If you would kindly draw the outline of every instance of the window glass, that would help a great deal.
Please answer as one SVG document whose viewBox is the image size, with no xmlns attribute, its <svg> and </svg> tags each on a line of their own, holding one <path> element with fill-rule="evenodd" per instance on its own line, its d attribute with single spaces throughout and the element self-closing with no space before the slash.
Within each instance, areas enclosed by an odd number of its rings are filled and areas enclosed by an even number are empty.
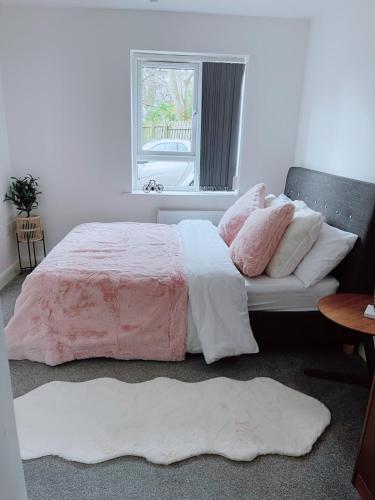
<svg viewBox="0 0 375 500">
<path fill-rule="evenodd" d="M 192 151 L 192 126 L 194 94 L 194 86 L 195 70 L 187 68 L 155 66 L 142 65 L 141 70 L 141 142 L 142 150 L 147 150 L 147 144 L 151 141 L 159 141 L 165 139 L 180 139 L 186 142 L 186 151 Z M 174 143 L 175 149 L 162 142 L 163 146 L 159 151 L 177 151 L 178 145 Z"/>
</svg>

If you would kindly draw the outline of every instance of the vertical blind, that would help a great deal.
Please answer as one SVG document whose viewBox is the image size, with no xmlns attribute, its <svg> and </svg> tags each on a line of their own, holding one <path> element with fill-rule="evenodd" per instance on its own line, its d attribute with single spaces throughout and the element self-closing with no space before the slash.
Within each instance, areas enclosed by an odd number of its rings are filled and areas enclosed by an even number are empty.
<svg viewBox="0 0 375 500">
<path fill-rule="evenodd" d="M 200 178 L 200 190 L 221 191 L 232 190 L 233 180 L 236 171 L 239 137 L 239 130 L 242 84 L 244 72 L 244 64 L 204 62 L 202 66 L 202 104 L 201 137 Z"/>
</svg>

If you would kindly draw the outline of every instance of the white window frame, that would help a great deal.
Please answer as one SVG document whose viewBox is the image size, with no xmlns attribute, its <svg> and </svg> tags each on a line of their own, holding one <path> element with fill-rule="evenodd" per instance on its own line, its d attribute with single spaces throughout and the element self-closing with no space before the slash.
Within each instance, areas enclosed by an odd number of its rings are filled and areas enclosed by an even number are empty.
<svg viewBox="0 0 375 500">
<path fill-rule="evenodd" d="M 132 53 L 132 116 L 133 114 L 132 141 L 133 157 L 132 162 L 133 166 L 132 171 L 132 186 L 133 192 L 138 192 L 142 190 L 142 187 L 138 181 L 138 163 L 142 161 L 160 161 L 161 158 L 165 161 L 194 161 L 194 186 L 164 186 L 165 192 L 174 191 L 185 191 L 194 192 L 199 191 L 200 184 L 199 180 L 201 119 L 201 101 L 202 79 L 201 62 L 190 62 L 171 55 L 161 57 L 157 54 L 146 56 L 140 53 Z M 142 116 L 141 83 L 141 71 L 143 66 L 154 67 L 190 69 L 194 70 L 195 75 L 194 80 L 192 114 L 192 131 L 191 152 L 171 152 L 157 151 L 150 153 L 142 150 L 141 138 Z"/>
<path fill-rule="evenodd" d="M 147 161 L 159 161 L 161 156 L 167 161 L 171 161 L 175 158 L 188 161 L 195 159 L 194 186 L 164 186 L 164 194 L 171 194 L 175 192 L 210 195 L 237 195 L 243 140 L 243 124 L 244 120 L 243 113 L 245 107 L 248 64 L 248 55 L 186 53 L 140 50 L 130 50 L 131 70 L 131 108 L 132 124 L 131 131 L 132 153 L 132 193 L 143 193 L 142 187 L 138 181 L 138 162 L 147 156 Z M 214 62 L 239 63 L 245 65 L 244 79 L 242 87 L 238 153 L 236 173 L 234 179 L 234 191 L 217 191 L 209 192 L 200 190 L 200 148 L 202 101 L 202 62 Z M 142 115 L 141 110 L 142 104 L 139 98 L 140 68 L 142 64 L 147 63 L 147 66 L 153 65 L 157 66 L 170 64 L 172 66 L 177 64 L 186 63 L 186 67 L 195 67 L 198 75 L 194 82 L 193 122 L 195 121 L 194 141 L 192 138 L 192 151 L 188 153 L 179 153 L 167 154 L 161 151 L 148 154 L 140 150 L 141 126 L 142 122 L 140 118 Z"/>
</svg>

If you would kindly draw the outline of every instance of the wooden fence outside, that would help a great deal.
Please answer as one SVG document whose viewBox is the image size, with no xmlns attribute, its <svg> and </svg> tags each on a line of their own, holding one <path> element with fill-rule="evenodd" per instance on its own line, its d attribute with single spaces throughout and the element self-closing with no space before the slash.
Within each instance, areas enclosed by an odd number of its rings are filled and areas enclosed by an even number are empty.
<svg viewBox="0 0 375 500">
<path fill-rule="evenodd" d="M 142 125 L 142 143 L 144 144 L 152 140 L 169 139 L 192 140 L 192 125 L 191 121 L 174 121 L 172 122 L 168 122 L 155 124 L 153 123 Z"/>
</svg>

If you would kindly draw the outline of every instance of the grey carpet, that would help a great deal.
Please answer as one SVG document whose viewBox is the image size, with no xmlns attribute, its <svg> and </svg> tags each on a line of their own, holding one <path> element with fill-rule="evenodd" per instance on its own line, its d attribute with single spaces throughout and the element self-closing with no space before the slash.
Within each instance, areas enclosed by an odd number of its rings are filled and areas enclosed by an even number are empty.
<svg viewBox="0 0 375 500">
<path fill-rule="evenodd" d="M 155 466 L 140 458 L 126 457 L 91 466 L 70 462 L 54 457 L 49 457 L 23 462 L 29 500 L 197 499 L 299 499 L 356 499 L 357 495 L 351 484 L 351 477 L 368 395 L 367 389 L 303 376 L 303 368 L 307 366 L 341 370 L 364 374 L 366 370 L 363 361 L 357 356 L 350 357 L 334 352 L 312 352 L 279 350 L 220 361 L 210 366 L 206 366 L 201 356 L 191 356 L 183 363 L 169 363 L 96 359 L 72 362 L 56 367 L 25 361 L 10 362 L 14 396 L 19 396 L 42 384 L 52 380 L 81 381 L 99 377 L 112 377 L 129 382 L 138 382 L 161 376 L 171 377 L 185 381 L 198 381 L 217 376 L 225 376 L 240 380 L 246 380 L 259 376 L 268 376 L 320 400 L 332 411 L 332 424 L 308 455 L 301 458 L 274 456 L 262 456 L 250 463 L 234 462 L 218 456 L 198 456 L 170 466 Z M 18 277 L 0 292 L 6 321 L 10 318 L 23 278 Z"/>
</svg>

